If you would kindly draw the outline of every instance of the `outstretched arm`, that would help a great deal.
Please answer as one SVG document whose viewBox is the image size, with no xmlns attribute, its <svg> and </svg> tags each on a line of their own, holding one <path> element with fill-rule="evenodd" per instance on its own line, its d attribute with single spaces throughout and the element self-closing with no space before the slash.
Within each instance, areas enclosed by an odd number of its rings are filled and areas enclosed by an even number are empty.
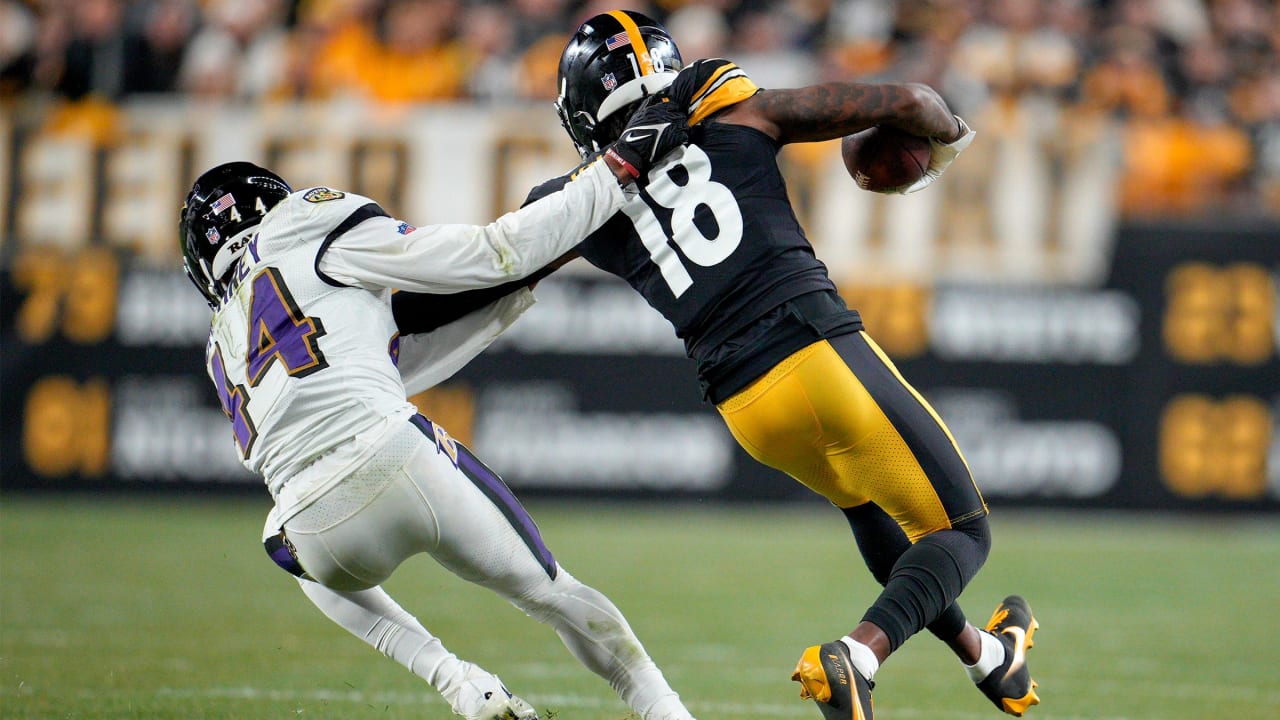
<svg viewBox="0 0 1280 720">
<path fill-rule="evenodd" d="M 913 135 L 934 138 L 946 144 L 961 138 L 967 132 L 936 91 L 925 85 L 914 83 L 888 83 L 880 84 L 841 82 L 831 82 L 794 89 L 763 90 L 750 98 L 727 108 L 715 117 L 716 121 L 755 127 L 782 143 L 820 141 L 839 138 L 876 125 L 891 125 Z"/>
<path fill-rule="evenodd" d="M 485 225 L 442 224 L 415 228 L 385 216 L 380 209 L 338 234 L 329 234 L 316 259 L 316 270 L 328 283 L 374 289 L 393 288 L 422 293 L 454 293 L 523 280 L 539 269 L 562 261 L 573 248 L 612 217 L 627 199 L 620 187 L 631 183 L 687 138 L 687 114 L 681 105 L 655 95 L 633 115 L 622 136 L 611 145 L 603 158 L 588 165 L 557 191 Z"/>
<path fill-rule="evenodd" d="M 943 173 L 959 153 L 971 143 L 975 134 L 961 119 L 953 114 L 939 94 L 927 85 L 915 83 L 875 83 L 833 82 L 792 89 L 761 90 L 732 62 L 719 58 L 700 60 L 682 69 L 668 90 L 675 101 L 688 108 L 690 125 L 706 122 L 734 124 L 756 128 L 781 144 L 830 140 L 853 134 L 883 124 L 930 140 L 930 161 L 923 177 L 903 192 L 914 192 L 925 188 Z"/>
<path fill-rule="evenodd" d="M 669 91 L 673 99 L 689 108 L 689 124 L 694 125 L 707 120 L 754 127 L 781 143 L 821 141 L 839 138 L 878 125 L 890 125 L 911 134 L 949 143 L 960 140 L 967 132 L 935 90 L 920 83 L 880 83 L 832 82 L 791 89 L 762 90 L 735 64 L 728 60 L 717 58 L 700 60 L 680 70 Z"/>
</svg>

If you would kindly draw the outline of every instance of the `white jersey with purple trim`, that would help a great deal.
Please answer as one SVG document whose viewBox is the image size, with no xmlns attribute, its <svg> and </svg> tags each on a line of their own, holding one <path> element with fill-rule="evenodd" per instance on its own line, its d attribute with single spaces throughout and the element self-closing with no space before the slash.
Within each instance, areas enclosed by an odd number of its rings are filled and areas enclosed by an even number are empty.
<svg viewBox="0 0 1280 720">
<path fill-rule="evenodd" d="M 399 338 L 390 303 L 392 289 L 444 293 L 491 286 L 524 277 L 565 253 L 622 207 L 623 194 L 610 170 L 599 162 L 560 192 L 486 225 L 435 225 L 418 228 L 390 217 L 369 198 L 321 187 L 296 191 L 269 212 L 253 231 L 228 241 L 247 244 L 213 320 L 206 352 L 207 369 L 234 430 L 234 441 L 246 467 L 264 477 L 283 520 L 378 450 L 393 427 L 399 429 L 416 410 L 406 397 L 445 379 L 482 350 L 534 302 L 529 290 L 521 290 L 430 333 Z"/>
</svg>

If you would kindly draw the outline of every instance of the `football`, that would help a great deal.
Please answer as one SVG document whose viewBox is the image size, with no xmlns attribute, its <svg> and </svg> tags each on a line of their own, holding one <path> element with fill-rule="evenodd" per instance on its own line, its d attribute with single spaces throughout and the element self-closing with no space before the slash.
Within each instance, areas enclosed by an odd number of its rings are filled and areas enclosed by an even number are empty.
<svg viewBox="0 0 1280 720">
<path fill-rule="evenodd" d="M 881 193 L 893 193 L 901 191 L 922 177 L 929 165 L 931 150 L 929 139 L 913 135 L 889 126 L 875 126 L 842 138 L 842 157 L 847 170 L 861 189 Z"/>
</svg>

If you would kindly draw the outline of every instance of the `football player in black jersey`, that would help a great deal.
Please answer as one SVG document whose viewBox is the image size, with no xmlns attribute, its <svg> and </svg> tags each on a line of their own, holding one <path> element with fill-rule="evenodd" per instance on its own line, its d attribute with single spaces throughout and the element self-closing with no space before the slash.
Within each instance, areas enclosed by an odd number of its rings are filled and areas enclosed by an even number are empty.
<svg viewBox="0 0 1280 720">
<path fill-rule="evenodd" d="M 830 140 L 882 123 L 931 140 L 932 156 L 927 175 L 904 192 L 922 189 L 938 177 L 974 135 L 931 88 L 918 84 L 834 82 L 793 89 L 761 89 L 734 63 L 721 59 L 701 60 L 685 68 L 675 42 L 657 22 L 634 11 L 614 11 L 592 17 L 572 36 L 560 60 L 556 109 L 579 154 L 588 162 L 618 137 L 635 108 L 650 94 L 663 94 L 689 110 L 690 141 L 641 178 L 638 195 L 575 250 L 590 263 L 624 279 L 671 322 L 697 366 L 701 386 L 744 448 L 756 459 L 788 474 L 829 500 L 846 516 L 864 560 L 884 590 L 847 637 L 806 648 L 792 676 L 828 719 L 871 720 L 871 681 L 880 663 L 924 627 L 953 648 L 980 689 L 1002 711 L 1017 716 L 1039 701 L 1025 659 L 1037 623 L 1023 598 L 1009 596 L 982 631 L 970 624 L 955 601 L 986 560 L 990 546 L 987 507 L 951 434 L 924 398 L 909 385 L 864 329 L 858 313 L 847 308 L 796 219 L 775 156 L 786 143 Z M 547 182 L 529 194 L 531 201 L 561 186 L 571 175 Z"/>
</svg>

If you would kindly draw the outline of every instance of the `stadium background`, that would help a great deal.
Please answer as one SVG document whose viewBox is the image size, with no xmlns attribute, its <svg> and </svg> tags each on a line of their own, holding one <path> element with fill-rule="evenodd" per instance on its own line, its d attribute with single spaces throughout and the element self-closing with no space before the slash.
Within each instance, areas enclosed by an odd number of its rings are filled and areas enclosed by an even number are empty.
<svg viewBox="0 0 1280 720">
<path fill-rule="evenodd" d="M 880 341 L 950 422 L 992 503 L 1050 506 L 1280 509 L 1280 325 L 1276 301 L 1280 254 L 1280 12 L 1270 0 L 840 1 L 718 2 L 641 5 L 669 23 L 688 60 L 721 54 L 735 59 L 763 86 L 792 86 L 836 77 L 930 82 L 980 131 L 978 141 L 937 188 L 909 197 L 862 194 L 847 179 L 834 144 L 787 147 L 783 155 L 792 194 L 820 255 Z M 0 320 L 3 326 L 3 487 L 16 490 L 259 490 L 237 466 L 213 392 L 199 372 L 207 311 L 176 270 L 175 211 L 191 178 L 215 162 L 246 157 L 276 168 L 296 185 L 325 184 L 368 194 L 411 223 L 482 222 L 521 204 L 525 190 L 576 161 L 550 107 L 556 58 L 568 31 L 603 5 L 549 0 L 488 3 L 454 0 L 150 1 L 3 2 L 3 114 L 0 118 Z M 800 498 L 804 489 L 749 461 L 698 395 L 690 367 L 664 322 L 621 284 L 578 262 L 540 286 L 541 304 L 491 351 L 418 403 L 529 495 L 755 500 Z"/>
<path fill-rule="evenodd" d="M 929 81 L 981 134 L 939 185 L 908 198 L 855 191 L 832 145 L 787 147 L 782 156 L 790 188 L 821 257 L 908 377 L 932 399 L 956 432 L 993 509 L 994 553 L 962 600 L 977 622 L 1011 588 L 1030 597 L 1043 623 L 1032 658 L 1044 702 L 1028 716 L 1042 720 L 1176 720 L 1277 717 L 1280 469 L 1280 20 L 1275 0 L 814 0 L 633 4 L 669 22 L 687 58 L 726 54 L 767 87 L 841 77 Z M 313 611 L 256 544 L 269 498 L 237 465 L 223 416 L 200 366 L 208 310 L 177 270 L 176 209 L 191 179 L 208 165 L 240 156 L 272 165 L 297 185 L 325 184 L 366 193 L 409 222 L 482 222 L 519 205 L 527 188 L 576 162 L 550 107 L 555 58 L 576 21 L 608 6 L 559 0 L 134 0 L 0 1 L 0 718 L 435 718 L 449 714 L 439 696 Z M 801 646 L 838 635 L 876 590 L 852 552 L 843 520 L 814 496 L 746 459 L 697 395 L 692 372 L 668 326 L 627 288 L 575 262 L 538 286 L 541 303 L 489 352 L 419 403 L 502 473 L 528 503 L 560 561 L 614 598 L 699 718 L 814 718 L 786 678 Z M 553 719 L 620 720 L 622 707 L 606 686 L 571 660 L 552 633 L 426 561 L 405 563 L 388 588 L 456 651 L 493 669 Z M 876 713 L 885 720 L 997 718 L 939 643 L 911 642 L 877 674 Z"/>
</svg>

